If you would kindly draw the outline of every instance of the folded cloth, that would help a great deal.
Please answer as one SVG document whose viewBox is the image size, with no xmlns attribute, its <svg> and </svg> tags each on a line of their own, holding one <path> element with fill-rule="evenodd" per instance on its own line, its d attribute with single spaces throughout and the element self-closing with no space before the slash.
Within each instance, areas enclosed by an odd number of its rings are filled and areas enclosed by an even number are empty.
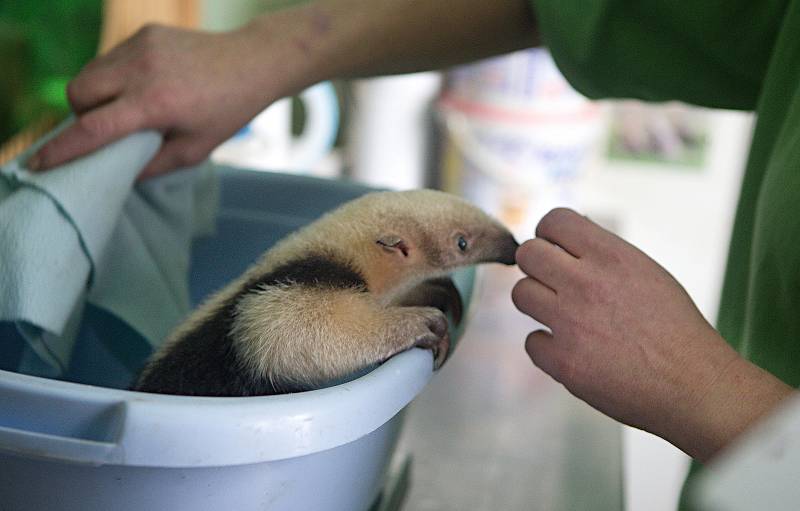
<svg viewBox="0 0 800 511">
<path fill-rule="evenodd" d="M 135 185 L 135 178 L 160 147 L 162 137 L 156 132 L 141 132 L 126 137 L 91 154 L 44 173 L 30 173 L 23 164 L 33 152 L 66 125 L 62 125 L 37 143 L 19 158 L 0 168 L 0 321 L 13 322 L 35 356 L 23 357 L 21 372 L 51 377 L 62 376 L 68 366 L 86 301 L 120 318 L 155 346 L 189 309 L 187 275 L 192 236 L 211 228 L 216 204 L 214 183 L 208 165 L 203 169 L 187 170 Z"/>
</svg>

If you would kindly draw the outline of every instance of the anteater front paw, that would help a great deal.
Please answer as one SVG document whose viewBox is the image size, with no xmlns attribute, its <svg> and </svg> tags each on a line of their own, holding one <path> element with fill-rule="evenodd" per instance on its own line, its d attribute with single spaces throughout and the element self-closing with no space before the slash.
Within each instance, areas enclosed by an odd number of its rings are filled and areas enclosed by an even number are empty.
<svg viewBox="0 0 800 511">
<path fill-rule="evenodd" d="M 398 305 L 411 306 L 421 306 L 437 308 L 446 314 L 450 314 L 455 325 L 459 325 L 462 319 L 463 313 L 463 305 L 461 296 L 452 279 L 448 277 L 441 277 L 427 280 L 413 288 L 404 295 L 398 300 Z"/>
<path fill-rule="evenodd" d="M 399 331 L 407 340 L 406 348 L 417 347 L 431 350 L 434 358 L 434 370 L 438 370 L 443 365 L 449 353 L 450 342 L 448 330 L 448 322 L 444 314 L 437 309 L 430 307 L 404 307 Z"/>
</svg>

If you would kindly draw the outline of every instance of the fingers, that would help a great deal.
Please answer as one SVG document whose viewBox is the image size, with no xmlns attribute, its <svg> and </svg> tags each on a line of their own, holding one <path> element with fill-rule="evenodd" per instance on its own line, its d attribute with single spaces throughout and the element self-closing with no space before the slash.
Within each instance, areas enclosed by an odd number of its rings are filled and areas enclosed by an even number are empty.
<svg viewBox="0 0 800 511">
<path fill-rule="evenodd" d="M 543 238 L 559 246 L 574 256 L 580 258 L 598 250 L 603 250 L 615 236 L 585 217 L 572 210 L 564 208 L 556 208 L 545 215 L 540 221 L 536 229 L 536 236 Z"/>
<path fill-rule="evenodd" d="M 56 137 L 43 146 L 28 162 L 28 167 L 32 170 L 42 170 L 56 166 L 88 153 L 125 135 L 143 128 L 145 121 L 142 111 L 134 105 L 125 100 L 120 99 L 83 115 Z"/>
<path fill-rule="evenodd" d="M 72 110 L 79 115 L 114 99 L 122 92 L 124 84 L 122 74 L 105 67 L 100 70 L 89 72 L 85 70 L 75 77 L 67 86 L 67 97 Z"/>
<path fill-rule="evenodd" d="M 542 238 L 534 238 L 523 243 L 517 250 L 515 258 L 520 269 L 530 276 L 538 280 L 552 289 L 558 289 L 565 281 L 570 276 L 577 270 L 578 259 L 558 246 Z"/>
<path fill-rule="evenodd" d="M 555 340 L 552 334 L 544 330 L 539 330 L 531 332 L 527 337 L 525 344 L 525 349 L 534 364 L 557 381 L 563 383 L 570 380 L 570 359 L 564 348 L 559 342 Z"/>
<path fill-rule="evenodd" d="M 213 145 L 206 149 L 206 145 L 200 144 L 195 140 L 188 137 L 167 138 L 162 146 L 160 150 L 139 175 L 138 180 L 148 179 L 160 175 L 177 168 L 186 167 L 197 164 L 205 159 L 213 148 Z"/>
<path fill-rule="evenodd" d="M 125 87 L 126 83 L 126 76 L 130 76 L 130 70 L 126 69 L 125 63 L 129 62 L 131 56 L 130 43 L 132 38 L 129 38 L 106 54 L 89 62 L 73 80 L 67 86 L 67 98 L 73 111 L 79 115 L 110 101 L 119 96 Z"/>
<path fill-rule="evenodd" d="M 512 300 L 516 307 L 522 312 L 530 316 L 544 325 L 551 326 L 558 315 L 559 304 L 557 293 L 534 278 L 524 278 L 517 282 L 512 291 Z"/>
</svg>

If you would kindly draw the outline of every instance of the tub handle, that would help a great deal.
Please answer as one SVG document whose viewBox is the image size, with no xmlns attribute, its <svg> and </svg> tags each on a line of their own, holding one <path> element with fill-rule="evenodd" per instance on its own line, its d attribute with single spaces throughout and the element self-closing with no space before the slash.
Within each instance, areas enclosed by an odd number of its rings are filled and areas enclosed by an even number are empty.
<svg viewBox="0 0 800 511">
<path fill-rule="evenodd" d="M 2 371 L 0 377 L 0 451 L 22 456 L 49 459 L 75 463 L 98 465 L 122 461 L 124 450 L 119 442 L 128 412 L 125 401 L 108 401 L 94 399 L 90 396 L 67 396 L 55 385 L 42 383 L 32 377 Z"/>
<path fill-rule="evenodd" d="M 5 426 L 0 426 L 0 450 L 27 457 L 31 457 L 65 461 L 83 464 L 100 465 L 123 462 L 122 451 L 116 442 L 100 441 L 23 430 Z"/>
</svg>

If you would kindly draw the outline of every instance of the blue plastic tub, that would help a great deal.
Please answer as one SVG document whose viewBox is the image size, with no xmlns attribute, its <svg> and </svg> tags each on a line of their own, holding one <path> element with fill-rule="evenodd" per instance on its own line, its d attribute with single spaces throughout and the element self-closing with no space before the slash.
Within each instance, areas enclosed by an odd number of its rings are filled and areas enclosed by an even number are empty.
<svg viewBox="0 0 800 511">
<path fill-rule="evenodd" d="M 431 353 L 417 349 L 402 353 L 364 376 L 336 387 L 291 395 L 238 398 L 201 398 L 138 393 L 124 390 L 149 351 L 139 338 L 97 310 L 91 309 L 66 382 L 0 371 L 0 507 L 3 511 L 110 510 L 212 510 L 365 511 L 378 499 L 401 426 L 401 410 L 422 390 L 433 374 Z M 335 206 L 369 190 L 361 186 L 318 179 L 221 168 L 221 206 L 215 236 L 196 240 L 192 256 L 191 290 L 195 302 L 241 273 L 253 260 L 278 239 Z M 464 271 L 455 277 L 467 304 L 471 294 L 473 271 Z M 0 329 L 0 341 L 9 357 L 15 341 L 10 329 Z M 123 349 L 109 349 L 108 335 L 123 336 Z"/>
</svg>

